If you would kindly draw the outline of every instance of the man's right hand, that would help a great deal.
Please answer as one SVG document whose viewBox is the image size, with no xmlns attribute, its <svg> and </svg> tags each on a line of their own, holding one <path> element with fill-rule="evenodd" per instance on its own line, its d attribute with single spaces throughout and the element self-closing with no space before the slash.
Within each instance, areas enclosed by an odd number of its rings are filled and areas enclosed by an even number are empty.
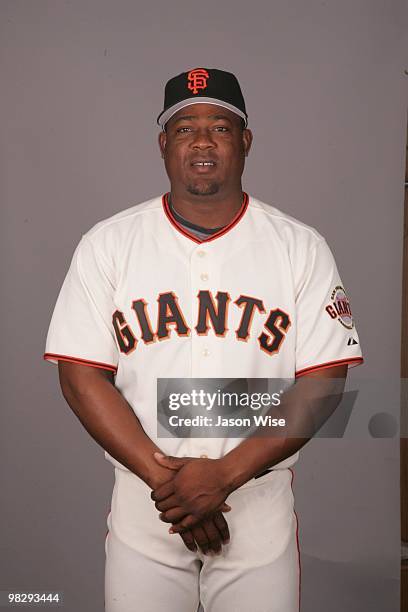
<svg viewBox="0 0 408 612">
<path fill-rule="evenodd" d="M 183 532 L 179 534 L 187 548 L 191 551 L 195 552 L 198 546 L 204 554 L 220 553 L 223 545 L 228 544 L 230 539 L 228 525 L 222 513 L 217 511 L 213 516 L 206 519 L 191 529 Z"/>
<path fill-rule="evenodd" d="M 205 554 L 218 554 L 224 545 L 230 542 L 230 535 L 228 525 L 223 513 L 228 511 L 226 506 L 223 504 L 212 516 L 208 517 L 190 530 L 186 530 L 179 534 L 185 545 L 190 551 L 195 552 L 198 548 Z M 177 470 L 171 470 L 158 465 L 150 473 L 149 485 L 153 490 L 165 482 L 172 479 L 177 473 Z M 194 458 L 182 458 L 185 460 L 194 460 Z"/>
<path fill-rule="evenodd" d="M 100 444 L 102 448 L 140 478 L 153 489 L 174 477 L 177 471 L 160 466 L 152 455 L 160 450 L 146 434 L 132 408 L 115 386 L 112 372 L 100 368 L 59 360 L 58 365 L 61 388 L 65 398 L 74 413 L 94 440 Z M 224 534 L 228 534 L 228 527 L 215 513 L 208 522 L 198 525 L 194 532 L 183 533 L 183 541 L 191 551 L 195 542 L 204 551 L 212 550 L 217 551 L 226 539 Z M 219 507 L 216 512 L 221 513 Z"/>
</svg>

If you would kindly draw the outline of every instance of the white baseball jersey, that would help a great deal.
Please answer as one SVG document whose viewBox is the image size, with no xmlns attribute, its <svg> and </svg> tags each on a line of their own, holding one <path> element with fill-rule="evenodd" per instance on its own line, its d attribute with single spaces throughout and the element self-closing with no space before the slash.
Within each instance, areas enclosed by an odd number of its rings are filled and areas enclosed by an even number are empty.
<svg viewBox="0 0 408 612">
<path fill-rule="evenodd" d="M 236 438 L 157 439 L 156 378 L 290 378 L 338 364 L 356 365 L 362 362 L 362 354 L 349 303 L 332 254 L 324 238 L 316 230 L 245 193 L 241 209 L 229 225 L 202 242 L 174 219 L 166 194 L 134 206 L 98 223 L 83 236 L 77 247 L 56 303 L 48 334 L 44 358 L 54 363 L 63 359 L 115 372 L 115 384 L 133 409 L 146 433 L 167 455 L 221 457 L 242 441 Z M 297 453 L 275 467 L 290 467 L 298 457 Z M 126 469 L 105 451 L 105 457 L 118 467 Z"/>
</svg>

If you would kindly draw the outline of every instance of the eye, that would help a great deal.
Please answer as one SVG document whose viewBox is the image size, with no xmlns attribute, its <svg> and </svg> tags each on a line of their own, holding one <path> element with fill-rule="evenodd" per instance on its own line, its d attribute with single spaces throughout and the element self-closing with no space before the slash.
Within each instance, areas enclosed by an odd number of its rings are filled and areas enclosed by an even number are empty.
<svg viewBox="0 0 408 612">
<path fill-rule="evenodd" d="M 228 128 L 224 126 L 216 126 L 214 129 L 217 131 L 223 131 L 221 132 L 229 131 L 229 128 Z"/>
<path fill-rule="evenodd" d="M 182 127 L 177 129 L 177 133 L 184 133 L 184 131 L 187 131 L 193 129 L 190 127 Z"/>
</svg>

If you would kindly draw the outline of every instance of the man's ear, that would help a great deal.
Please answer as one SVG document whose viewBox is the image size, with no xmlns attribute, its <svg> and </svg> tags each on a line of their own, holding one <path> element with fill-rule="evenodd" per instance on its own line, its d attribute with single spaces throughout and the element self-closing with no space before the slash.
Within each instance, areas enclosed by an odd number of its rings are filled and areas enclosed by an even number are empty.
<svg viewBox="0 0 408 612">
<path fill-rule="evenodd" d="M 252 143 L 253 139 L 253 135 L 250 129 L 246 128 L 243 131 L 242 135 L 244 148 L 244 152 L 245 156 L 248 156 Z"/>
<path fill-rule="evenodd" d="M 158 140 L 161 154 L 161 157 L 164 158 L 165 154 L 166 143 L 167 135 L 165 131 L 161 131 L 158 136 Z"/>
</svg>

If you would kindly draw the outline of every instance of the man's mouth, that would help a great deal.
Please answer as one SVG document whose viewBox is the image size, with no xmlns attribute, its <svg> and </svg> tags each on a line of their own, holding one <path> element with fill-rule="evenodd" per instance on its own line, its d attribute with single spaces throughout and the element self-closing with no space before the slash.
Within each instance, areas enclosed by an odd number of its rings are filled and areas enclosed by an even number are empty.
<svg viewBox="0 0 408 612">
<path fill-rule="evenodd" d="M 198 159 L 191 162 L 191 165 L 196 166 L 212 166 L 216 165 L 216 162 L 213 160 Z"/>
<path fill-rule="evenodd" d="M 198 160 L 191 163 L 191 166 L 198 169 L 210 169 L 215 167 L 216 166 L 216 162 L 212 160 Z"/>
</svg>

